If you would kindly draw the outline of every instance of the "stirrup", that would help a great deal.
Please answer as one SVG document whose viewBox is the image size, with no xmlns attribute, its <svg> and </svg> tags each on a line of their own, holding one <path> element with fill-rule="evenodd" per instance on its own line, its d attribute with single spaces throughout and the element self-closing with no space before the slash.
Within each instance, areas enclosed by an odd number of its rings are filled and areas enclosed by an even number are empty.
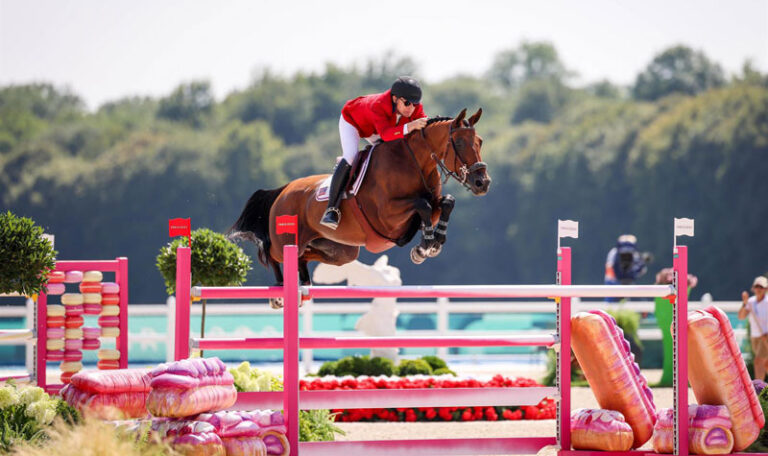
<svg viewBox="0 0 768 456">
<path fill-rule="evenodd" d="M 326 209 L 326 210 L 320 222 L 320 224 L 333 230 L 337 229 L 340 222 L 341 216 L 341 212 L 338 208 L 334 207 L 330 207 Z M 335 215 L 335 220 L 332 219 L 333 215 Z"/>
</svg>

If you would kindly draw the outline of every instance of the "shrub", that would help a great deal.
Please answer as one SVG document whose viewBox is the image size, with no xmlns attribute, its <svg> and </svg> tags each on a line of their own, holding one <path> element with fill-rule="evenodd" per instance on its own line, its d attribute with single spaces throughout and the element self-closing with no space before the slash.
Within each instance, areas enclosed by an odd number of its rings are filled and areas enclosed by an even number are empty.
<svg viewBox="0 0 768 456">
<path fill-rule="evenodd" d="M 422 359 L 416 359 L 414 360 L 402 360 L 399 365 L 397 371 L 397 375 L 401 376 L 414 375 L 432 375 L 433 371 L 428 362 Z"/>
<path fill-rule="evenodd" d="M 436 356 L 432 355 L 427 355 L 420 358 L 425 361 L 429 364 L 433 371 L 436 371 L 440 369 L 447 369 L 448 367 L 446 362 L 440 358 Z"/>
<path fill-rule="evenodd" d="M 191 272 L 191 284 L 206 286 L 233 286 L 242 284 L 246 279 L 247 273 L 251 268 L 252 261 L 239 247 L 227 240 L 225 235 L 203 228 L 192 231 Z M 156 264 L 165 282 L 167 292 L 172 295 L 175 291 L 176 269 L 176 251 L 179 246 L 187 245 L 187 240 L 182 237 L 175 239 L 160 249 Z"/>
<path fill-rule="evenodd" d="M 446 367 L 442 368 L 438 368 L 433 371 L 433 375 L 442 375 L 449 374 L 453 376 L 458 376 L 455 372 L 450 369 Z"/>
<path fill-rule="evenodd" d="M 327 361 L 322 364 L 318 372 L 318 376 L 331 376 L 336 375 L 335 373 L 337 369 L 338 361 Z"/>
<path fill-rule="evenodd" d="M 333 361 L 325 362 L 318 371 L 319 376 L 333 375 L 336 376 L 358 376 L 362 375 L 373 376 L 377 376 L 384 375 L 389 376 L 394 375 L 396 370 L 393 362 L 386 358 L 377 357 L 371 358 L 367 356 L 352 356 L 343 358 L 337 361 Z"/>
<path fill-rule="evenodd" d="M 54 269 L 56 252 L 49 241 L 42 238 L 43 229 L 35 224 L 31 219 L 23 217 L 17 217 L 9 211 L 4 214 L 0 214 L 0 275 L 0 293 L 17 293 L 29 296 L 39 293 L 44 289 L 50 271 Z"/>
</svg>

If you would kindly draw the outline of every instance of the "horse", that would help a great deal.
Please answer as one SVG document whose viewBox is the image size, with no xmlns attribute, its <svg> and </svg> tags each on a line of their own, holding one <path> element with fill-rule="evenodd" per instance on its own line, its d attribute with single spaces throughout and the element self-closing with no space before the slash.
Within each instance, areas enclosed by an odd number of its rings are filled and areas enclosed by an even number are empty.
<svg viewBox="0 0 768 456">
<path fill-rule="evenodd" d="M 284 284 L 280 265 L 283 261 L 283 245 L 294 244 L 294 236 L 277 235 L 276 216 L 298 215 L 298 236 L 299 274 L 302 285 L 311 284 L 307 263 L 313 261 L 334 265 L 343 265 L 356 259 L 362 246 L 376 254 L 397 245 L 403 246 L 409 243 L 419 229 L 423 232 L 421 242 L 411 250 L 411 260 L 419 264 L 429 257 L 437 256 L 446 240 L 446 228 L 455 200 L 451 195 L 442 195 L 442 186 L 451 176 L 478 197 L 488 192 L 491 181 L 481 156 L 482 138 L 476 134 L 474 126 L 482 116 L 482 108 L 466 120 L 465 108 L 456 118 L 442 117 L 431 118 L 423 129 L 412 132 L 401 139 L 377 144 L 373 150 L 367 173 L 356 195 L 341 202 L 343 216 L 337 229 L 332 230 L 319 224 L 326 204 L 315 199 L 317 190 L 328 175 L 315 175 L 297 179 L 279 188 L 254 192 L 247 202 L 240 216 L 227 233 L 229 240 L 248 240 L 257 244 L 259 261 L 274 272 L 277 286 Z"/>
</svg>

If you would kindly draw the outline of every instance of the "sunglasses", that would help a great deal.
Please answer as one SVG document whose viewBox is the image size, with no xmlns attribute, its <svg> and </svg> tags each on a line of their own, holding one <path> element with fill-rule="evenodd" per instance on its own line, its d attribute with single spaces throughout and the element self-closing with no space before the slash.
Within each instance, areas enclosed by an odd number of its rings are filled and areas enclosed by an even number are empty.
<svg viewBox="0 0 768 456">
<path fill-rule="evenodd" d="M 401 98 L 402 102 L 403 102 L 404 106 L 409 107 L 412 105 L 416 106 L 417 105 L 420 103 L 412 103 L 411 101 L 404 99 L 406 98 Z"/>
</svg>

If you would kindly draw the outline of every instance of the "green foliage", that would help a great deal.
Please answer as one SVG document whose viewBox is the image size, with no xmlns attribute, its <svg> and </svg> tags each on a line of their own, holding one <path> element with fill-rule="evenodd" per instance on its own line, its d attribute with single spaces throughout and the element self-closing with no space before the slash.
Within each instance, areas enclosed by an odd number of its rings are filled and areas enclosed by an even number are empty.
<svg viewBox="0 0 768 456">
<path fill-rule="evenodd" d="M 429 364 L 433 371 L 437 371 L 439 369 L 443 369 L 448 368 L 447 363 L 442 359 L 436 356 L 432 355 L 427 355 L 420 358 L 425 361 Z"/>
<path fill-rule="evenodd" d="M 525 41 L 515 49 L 506 50 L 497 54 L 488 75 L 489 79 L 493 80 L 505 88 L 516 88 L 521 86 L 526 82 L 539 79 L 544 80 L 564 81 L 568 77 L 569 73 L 560 59 L 557 50 L 550 42 L 529 42 Z"/>
<path fill-rule="evenodd" d="M 335 441 L 335 433 L 346 435 L 343 430 L 334 425 L 336 415 L 327 410 L 300 410 L 299 415 L 299 433 L 300 441 Z M 228 369 L 235 379 L 235 386 L 238 392 L 260 392 L 283 391 L 283 384 L 281 379 L 267 371 L 251 367 L 248 361 L 241 363 L 238 367 Z"/>
<path fill-rule="evenodd" d="M 353 376 L 364 375 L 372 376 L 385 375 L 393 375 L 394 371 L 394 366 L 392 361 L 388 359 L 379 357 L 371 358 L 367 356 L 356 356 L 343 358 L 337 361 L 335 371 L 332 375 L 341 376 L 349 375 Z"/>
<path fill-rule="evenodd" d="M 640 314 L 634 311 L 625 309 L 621 309 L 617 310 L 610 310 L 606 312 L 616 319 L 617 324 L 622 330 L 626 339 L 631 341 L 637 346 L 642 349 L 642 343 L 638 336 L 638 332 L 640 320 Z"/>
<path fill-rule="evenodd" d="M 17 387 L 13 382 L 9 382 L 0 388 L 0 452 L 6 453 L 10 451 L 16 446 L 25 442 L 34 443 L 41 443 L 47 439 L 49 427 L 58 416 L 66 423 L 71 425 L 80 422 L 80 413 L 59 399 L 52 398 L 40 388 L 35 386 L 25 386 Z"/>
<path fill-rule="evenodd" d="M 200 81 L 181 85 L 168 97 L 160 100 L 157 116 L 163 118 L 176 122 L 184 123 L 195 128 L 202 127 L 207 119 L 212 113 L 214 104 L 214 99 L 211 90 L 210 83 L 206 81 Z"/>
<path fill-rule="evenodd" d="M 765 428 L 761 429 L 757 439 L 748 447 L 744 450 L 745 452 L 760 453 L 768 453 L 768 429 Z M 768 416 L 768 388 L 764 388 L 760 393 L 758 397 L 764 416 Z"/>
<path fill-rule="evenodd" d="M 432 375 L 433 373 L 432 369 L 430 365 L 427 361 L 420 359 L 409 360 L 405 359 L 407 360 L 402 360 L 398 366 L 397 371 L 397 376 L 420 375 Z"/>
<path fill-rule="evenodd" d="M 562 84 L 555 80 L 545 80 L 541 79 L 528 82 L 522 86 L 520 90 L 518 103 L 514 111 L 512 119 L 513 123 L 520 123 L 526 121 L 532 121 L 544 123 L 549 123 L 556 115 L 562 106 L 566 103 L 568 96 L 568 92 Z"/>
<path fill-rule="evenodd" d="M 50 271 L 54 269 L 56 252 L 49 241 L 43 238 L 43 229 L 35 224 L 31 219 L 24 217 L 17 217 L 9 211 L 4 214 L 0 214 L 0 269 L 0 293 L 11 293 L 15 292 L 29 296 L 41 292 L 44 288 Z"/>
<path fill-rule="evenodd" d="M 239 247 L 227 240 L 225 236 L 204 228 L 192 231 L 191 276 L 192 285 L 213 286 L 233 286 L 242 284 L 245 280 L 248 271 L 251 267 L 252 261 Z M 176 251 L 179 246 L 185 246 L 189 244 L 186 238 L 176 238 L 161 249 L 157 257 L 156 264 L 165 282 L 167 291 L 170 295 L 175 292 L 176 271 Z"/>
<path fill-rule="evenodd" d="M 433 369 L 433 375 L 439 376 L 440 375 L 444 375 L 448 374 L 453 376 L 457 376 L 456 372 L 446 367 L 443 368 Z"/>
<path fill-rule="evenodd" d="M 688 47 L 679 45 L 668 49 L 657 55 L 642 73 L 638 75 L 632 92 L 636 98 L 642 100 L 655 100 L 674 93 L 689 95 L 694 95 L 707 90 L 723 86 L 725 82 L 723 69 L 717 64 L 712 62 L 701 52 L 697 52 Z"/>
</svg>

